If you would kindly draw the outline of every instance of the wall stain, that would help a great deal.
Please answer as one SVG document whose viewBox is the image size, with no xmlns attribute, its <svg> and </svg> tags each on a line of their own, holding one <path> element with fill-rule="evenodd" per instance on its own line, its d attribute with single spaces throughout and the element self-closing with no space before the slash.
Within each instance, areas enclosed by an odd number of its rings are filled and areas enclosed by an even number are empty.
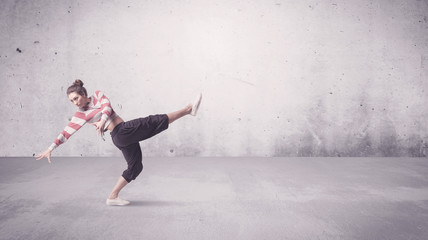
<svg viewBox="0 0 428 240">
<path fill-rule="evenodd" d="M 421 136 L 414 134 L 413 134 L 409 136 L 407 140 L 407 146 L 406 150 L 407 150 L 404 155 L 406 156 L 409 155 L 412 157 L 425 157 L 427 156 L 428 142 L 424 141 L 421 137 Z"/>
<path fill-rule="evenodd" d="M 235 78 L 235 80 L 246 84 L 252 86 L 256 87 L 256 85 L 250 82 L 242 80 L 242 79 Z"/>
</svg>

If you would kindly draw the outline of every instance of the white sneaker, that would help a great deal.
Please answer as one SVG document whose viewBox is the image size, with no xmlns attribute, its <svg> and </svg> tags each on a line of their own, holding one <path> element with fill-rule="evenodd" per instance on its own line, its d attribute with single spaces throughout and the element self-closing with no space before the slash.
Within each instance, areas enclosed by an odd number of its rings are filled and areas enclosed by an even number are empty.
<svg viewBox="0 0 428 240">
<path fill-rule="evenodd" d="M 192 105 L 192 108 L 191 115 L 196 116 L 198 110 L 202 99 L 202 94 L 200 94 L 202 93 L 198 94 L 194 101 Z"/>
<path fill-rule="evenodd" d="M 130 203 L 129 201 L 121 199 L 118 197 L 114 199 L 108 199 L 106 200 L 106 204 L 110 206 L 122 206 L 129 205 Z"/>
</svg>

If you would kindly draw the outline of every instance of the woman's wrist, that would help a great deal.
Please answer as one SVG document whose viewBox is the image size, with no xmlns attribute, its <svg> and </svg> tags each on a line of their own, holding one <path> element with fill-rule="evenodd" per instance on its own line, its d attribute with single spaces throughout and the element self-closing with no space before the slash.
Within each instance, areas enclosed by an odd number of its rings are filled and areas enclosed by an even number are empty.
<svg viewBox="0 0 428 240">
<path fill-rule="evenodd" d="M 104 112 L 101 117 L 101 121 L 102 121 L 106 122 L 108 118 L 108 114 L 107 116 Z"/>
<path fill-rule="evenodd" d="M 46 150 L 49 150 L 51 152 L 58 146 L 54 143 L 50 144 L 52 145 Z"/>
</svg>

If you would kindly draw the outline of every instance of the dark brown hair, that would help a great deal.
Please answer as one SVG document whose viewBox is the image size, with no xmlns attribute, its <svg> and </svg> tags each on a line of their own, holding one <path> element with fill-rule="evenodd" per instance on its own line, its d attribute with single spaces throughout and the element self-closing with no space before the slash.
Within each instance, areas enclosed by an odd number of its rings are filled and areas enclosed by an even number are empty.
<svg viewBox="0 0 428 240">
<path fill-rule="evenodd" d="M 83 83 L 80 79 L 76 79 L 74 83 L 69 87 L 68 86 L 67 92 L 67 96 L 71 93 L 75 92 L 83 96 L 83 95 L 87 96 L 87 92 L 85 88 L 83 87 Z"/>
</svg>

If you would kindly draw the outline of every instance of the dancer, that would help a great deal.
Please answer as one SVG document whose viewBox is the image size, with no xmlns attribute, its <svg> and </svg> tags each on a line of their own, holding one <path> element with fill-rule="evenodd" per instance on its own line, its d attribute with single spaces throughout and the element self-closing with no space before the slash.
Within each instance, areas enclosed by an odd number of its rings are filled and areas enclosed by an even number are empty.
<svg viewBox="0 0 428 240">
<path fill-rule="evenodd" d="M 76 105 L 78 109 L 68 124 L 62 132 L 47 150 L 35 157 L 37 161 L 46 157 L 51 164 L 51 152 L 56 148 L 67 140 L 86 123 L 90 123 L 94 125 L 98 133 L 103 137 L 105 131 L 109 130 L 114 145 L 121 150 L 128 165 L 127 169 L 123 172 L 106 201 L 106 205 L 116 205 L 121 206 L 130 204 L 129 201 L 119 198 L 119 193 L 123 188 L 140 174 L 143 168 L 142 161 L 142 154 L 139 142 L 149 138 L 167 129 L 171 123 L 178 119 L 187 115 L 196 115 L 202 98 L 201 93 L 197 96 L 194 102 L 179 110 L 168 114 L 151 115 L 144 118 L 140 118 L 125 122 L 112 108 L 109 99 L 100 91 L 96 91 L 89 98 L 81 80 L 77 79 L 67 90 L 67 95 L 71 102 Z"/>
</svg>

